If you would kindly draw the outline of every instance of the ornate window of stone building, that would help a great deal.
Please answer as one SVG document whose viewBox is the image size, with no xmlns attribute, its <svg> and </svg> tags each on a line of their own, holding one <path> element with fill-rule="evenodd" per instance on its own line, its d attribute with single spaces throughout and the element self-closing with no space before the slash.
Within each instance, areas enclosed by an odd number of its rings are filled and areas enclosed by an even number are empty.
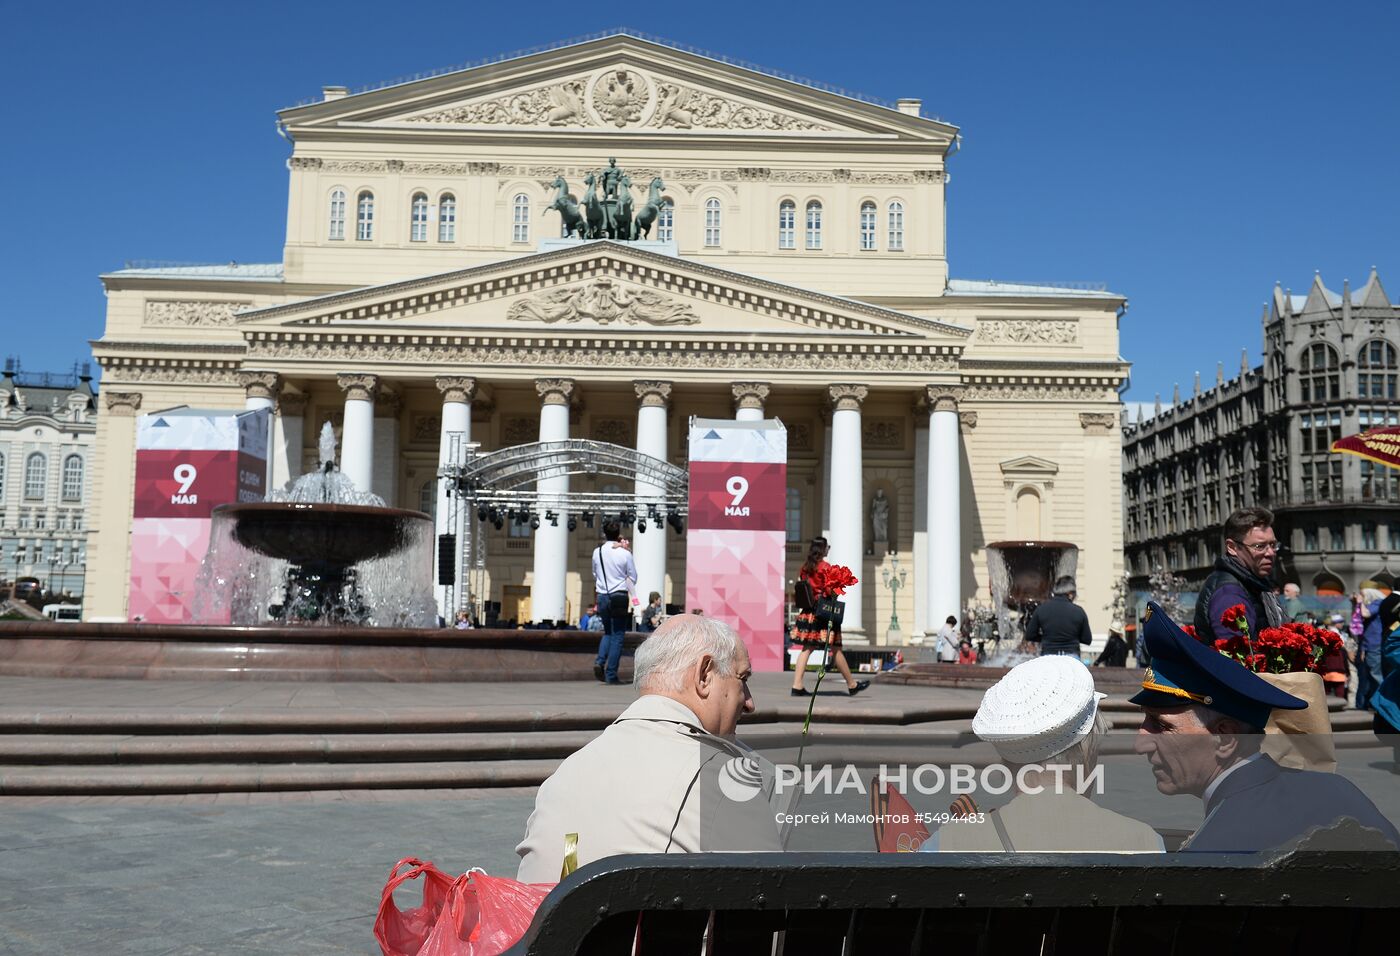
<svg viewBox="0 0 1400 956">
<path fill-rule="evenodd" d="M 904 251 L 904 204 L 897 200 L 889 203 L 888 212 L 887 251 Z"/>
<path fill-rule="evenodd" d="M 82 497 L 84 463 L 81 456 L 74 454 L 67 457 L 64 461 L 62 473 L 61 496 L 63 501 L 80 501 Z"/>
<path fill-rule="evenodd" d="M 790 200 L 785 200 L 780 203 L 778 222 L 778 243 L 779 249 L 790 250 L 795 248 L 795 203 Z"/>
<path fill-rule="evenodd" d="M 809 250 L 820 250 L 822 246 L 822 205 L 819 201 L 814 200 L 807 202 L 806 213 L 805 246 Z"/>
<path fill-rule="evenodd" d="M 1377 427 L 1400 425 L 1400 412 L 1393 408 L 1363 408 L 1358 409 L 1358 420 L 1361 430 Z"/>
<path fill-rule="evenodd" d="M 1341 439 L 1341 413 L 1338 409 L 1311 414 L 1305 413 L 1300 416 L 1300 451 L 1306 454 L 1329 454 L 1333 442 Z"/>
<path fill-rule="evenodd" d="M 801 492 L 798 488 L 788 487 L 786 493 L 786 542 L 791 543 L 803 541 L 802 524 L 802 501 Z"/>
<path fill-rule="evenodd" d="M 1300 398 L 1304 402 L 1322 402 L 1340 399 L 1339 371 L 1339 361 L 1337 352 L 1325 343 L 1315 343 L 1303 350 L 1299 365 Z"/>
<path fill-rule="evenodd" d="M 47 481 L 47 460 L 45 455 L 39 452 L 35 452 L 30 454 L 26 460 L 24 483 L 24 497 L 31 500 L 43 498 Z"/>
<path fill-rule="evenodd" d="M 357 241 L 371 241 L 373 237 L 374 203 L 374 197 L 372 192 L 367 190 L 359 193 L 357 200 Z"/>
<path fill-rule="evenodd" d="M 860 206 L 859 223 L 860 234 L 859 247 L 861 251 L 873 251 L 877 249 L 876 230 L 876 206 L 874 202 L 866 201 Z"/>
<path fill-rule="evenodd" d="M 1374 552 L 1377 548 L 1377 525 L 1373 522 L 1363 522 L 1361 526 L 1361 546 L 1362 550 Z"/>
<path fill-rule="evenodd" d="M 529 241 L 530 218 L 530 199 L 525 193 L 519 193 L 514 196 L 512 204 L 513 213 L 512 226 L 512 241 L 518 243 L 525 243 Z"/>
<path fill-rule="evenodd" d="M 419 192 L 414 194 L 411 199 L 410 232 L 410 241 L 417 242 L 426 242 L 428 230 L 428 199 L 425 193 Z"/>
<path fill-rule="evenodd" d="M 332 240 L 343 240 L 345 236 L 346 204 L 346 194 L 344 190 L 337 188 L 330 195 L 329 207 L 328 238 Z"/>
<path fill-rule="evenodd" d="M 1372 340 L 1363 345 L 1358 356 L 1358 398 L 1381 398 L 1394 401 L 1397 397 L 1397 355 L 1395 347 L 1382 340 Z"/>
<path fill-rule="evenodd" d="M 456 201 L 453 193 L 445 193 L 439 198 L 438 209 L 438 242 L 443 243 L 450 243 L 455 242 L 456 208 Z"/>
<path fill-rule="evenodd" d="M 710 198 L 705 202 L 704 225 L 704 246 L 712 248 L 721 246 L 721 201 L 717 198 Z"/>
<path fill-rule="evenodd" d="M 1042 540 L 1050 535 L 1049 529 L 1053 526 L 1051 510 L 1054 479 L 1058 472 L 1058 463 L 1034 456 L 1025 456 L 1000 462 L 1006 496 L 1005 526 L 1008 537 L 1024 540 Z M 1147 513 L 1150 534 L 1155 532 L 1155 511 L 1149 506 Z"/>
<path fill-rule="evenodd" d="M 1400 501 L 1400 471 L 1363 459 L 1360 463 L 1361 495 L 1363 500 Z"/>
<path fill-rule="evenodd" d="M 665 198 L 662 203 L 657 222 L 657 239 L 664 242 L 674 241 L 674 202 L 669 198 Z"/>
<path fill-rule="evenodd" d="M 418 510 L 424 513 L 435 517 L 437 498 L 436 479 L 429 479 L 422 484 L 419 489 Z"/>
</svg>

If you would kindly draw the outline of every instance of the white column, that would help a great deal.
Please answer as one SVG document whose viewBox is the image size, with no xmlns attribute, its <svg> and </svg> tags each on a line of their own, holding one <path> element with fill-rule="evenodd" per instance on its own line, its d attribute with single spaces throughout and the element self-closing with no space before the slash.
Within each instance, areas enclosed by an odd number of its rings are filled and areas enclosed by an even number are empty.
<svg viewBox="0 0 1400 956">
<path fill-rule="evenodd" d="M 436 590 L 439 613 L 450 625 L 459 609 L 463 608 L 467 599 L 465 569 L 462 565 L 468 522 L 475 518 L 467 514 L 466 504 L 448 496 L 448 483 L 440 477 L 437 482 L 435 521 L 437 535 L 450 534 L 456 536 L 454 585 L 439 585 L 439 549 L 435 547 L 433 579 Z M 440 468 L 463 463 L 464 445 L 471 440 L 471 404 L 476 388 L 476 379 L 469 377 L 436 377 L 435 383 L 442 396 L 438 463 Z"/>
<path fill-rule="evenodd" d="M 634 387 L 639 403 L 638 411 L 636 451 L 664 461 L 668 459 L 667 407 L 672 391 L 672 383 L 659 381 L 635 381 Z M 644 603 L 652 591 L 660 593 L 664 604 L 667 600 L 666 581 L 668 527 L 662 510 L 659 521 L 647 517 L 646 531 L 636 530 L 633 540 L 633 551 L 638 574 L 637 593 Z M 635 487 L 637 496 L 660 496 L 665 489 L 653 483 L 637 480 Z M 639 519 L 646 513 L 640 500 L 637 507 Z"/>
<path fill-rule="evenodd" d="M 960 439 L 957 401 L 962 388 L 958 386 L 929 386 L 927 392 L 930 420 L 929 424 L 927 505 L 928 525 L 927 536 L 928 576 L 927 581 L 926 634 L 932 635 L 949 614 L 961 617 L 963 601 L 961 582 Z"/>
<path fill-rule="evenodd" d="M 869 644 L 863 625 L 863 589 L 868 582 L 864 581 L 864 510 L 861 405 L 869 390 L 863 385 L 840 384 L 827 387 L 833 409 L 831 430 L 832 438 L 830 449 L 831 485 L 830 493 L 831 507 L 830 563 L 847 566 L 862 582 L 846 590 L 842 599 L 846 604 L 842 632 L 844 641 L 853 644 Z"/>
<path fill-rule="evenodd" d="M 551 525 L 540 513 L 540 527 L 535 531 L 534 545 L 533 581 L 531 591 L 531 617 L 533 621 L 551 620 L 560 621 L 566 617 L 566 592 L 568 547 L 567 514 L 558 514 L 558 524 Z M 570 379 L 536 379 L 535 386 L 542 400 L 540 420 L 539 442 L 566 441 L 569 436 L 569 403 L 576 384 Z M 542 495 L 567 493 L 569 489 L 568 476 L 540 480 L 536 487 Z"/>
<path fill-rule="evenodd" d="M 272 465 L 272 488 L 281 489 L 302 475 L 302 451 L 304 439 L 304 413 L 307 396 L 303 393 L 293 393 L 284 389 L 278 398 L 277 409 L 275 450 Z"/>
<path fill-rule="evenodd" d="M 915 427 L 914 468 L 914 514 L 912 556 L 913 562 L 912 577 L 914 605 L 914 614 L 911 643 L 921 643 L 925 633 L 929 628 L 927 583 L 929 579 L 928 562 L 928 489 L 929 433 L 927 427 Z M 924 412 L 920 406 L 916 414 Z"/>
<path fill-rule="evenodd" d="M 378 377 L 372 374 L 342 373 L 337 376 L 337 383 L 345 394 L 345 400 L 340 455 L 340 470 L 361 492 L 370 492 L 372 488 L 374 428 L 374 395 L 378 385 Z"/>
<path fill-rule="evenodd" d="M 756 382 L 735 383 L 731 386 L 735 404 L 735 419 L 739 421 L 762 421 L 765 417 L 764 405 L 770 390 L 768 383 Z"/>
<path fill-rule="evenodd" d="M 282 387 L 282 378 L 277 372 L 261 370 L 240 370 L 238 374 L 239 383 L 245 388 L 245 410 L 252 411 L 264 409 L 268 410 L 267 458 L 264 476 L 264 493 L 272 487 L 274 464 L 277 458 L 275 408 L 278 395 Z"/>
</svg>

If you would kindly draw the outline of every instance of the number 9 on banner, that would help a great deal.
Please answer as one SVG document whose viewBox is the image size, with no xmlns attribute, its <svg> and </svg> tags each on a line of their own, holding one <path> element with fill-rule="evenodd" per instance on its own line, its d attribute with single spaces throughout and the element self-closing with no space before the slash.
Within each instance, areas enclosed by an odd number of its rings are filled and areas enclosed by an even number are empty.
<svg viewBox="0 0 1400 956">
<path fill-rule="evenodd" d="M 747 494 L 749 489 L 749 480 L 739 475 L 735 475 L 728 478 L 726 485 L 726 490 L 732 496 L 731 506 L 738 506 Z"/>
<path fill-rule="evenodd" d="M 198 471 L 194 465 L 187 463 L 183 463 L 176 466 L 173 472 L 173 479 L 181 484 L 177 493 L 183 495 L 187 493 L 197 478 Z"/>
</svg>

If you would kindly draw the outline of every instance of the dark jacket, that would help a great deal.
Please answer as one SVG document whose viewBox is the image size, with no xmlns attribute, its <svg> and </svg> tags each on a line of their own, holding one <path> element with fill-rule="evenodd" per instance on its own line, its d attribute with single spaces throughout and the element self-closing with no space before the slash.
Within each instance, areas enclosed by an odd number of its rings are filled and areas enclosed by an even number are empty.
<svg viewBox="0 0 1400 956">
<path fill-rule="evenodd" d="M 1092 641 L 1092 634 L 1085 611 L 1076 605 L 1066 596 L 1056 596 L 1038 606 L 1032 614 L 1027 624 L 1025 634 L 1026 640 L 1041 643 L 1041 654 L 1067 651 L 1078 654 L 1080 645 L 1089 645 Z"/>
<path fill-rule="evenodd" d="M 1094 663 L 1097 666 L 1125 667 L 1129 648 L 1124 639 L 1116 633 L 1110 632 L 1103 650 Z"/>
<path fill-rule="evenodd" d="M 1211 796 L 1202 825 L 1181 849 L 1193 852 L 1254 852 L 1276 848 L 1318 827 L 1328 826 L 1346 816 L 1377 830 L 1400 849 L 1400 833 L 1356 786 L 1339 774 L 1284 769 L 1265 755 L 1231 773 Z"/>
<path fill-rule="evenodd" d="M 1265 591 L 1273 592 L 1271 585 L 1224 557 L 1220 557 L 1215 562 L 1214 569 L 1204 582 L 1198 594 L 1193 621 L 1198 638 L 1204 641 L 1211 639 L 1227 639 L 1237 635 L 1220 622 L 1221 614 L 1235 604 L 1244 604 L 1251 635 L 1257 636 L 1263 628 L 1269 626 L 1264 595 Z"/>
</svg>

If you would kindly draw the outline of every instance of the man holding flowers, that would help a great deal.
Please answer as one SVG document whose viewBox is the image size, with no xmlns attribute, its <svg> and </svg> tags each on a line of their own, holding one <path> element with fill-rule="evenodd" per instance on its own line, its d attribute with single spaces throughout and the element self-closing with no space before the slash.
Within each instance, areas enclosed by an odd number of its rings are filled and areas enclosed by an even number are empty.
<svg viewBox="0 0 1400 956">
<path fill-rule="evenodd" d="M 1246 508 L 1233 512 L 1224 524 L 1224 554 L 1216 560 L 1214 569 L 1204 582 L 1197 598 L 1194 621 L 1196 633 L 1202 640 L 1231 638 L 1236 632 L 1222 622 L 1223 612 L 1237 605 L 1243 606 L 1245 622 L 1251 633 L 1256 634 L 1265 627 L 1276 627 L 1284 622 L 1283 611 L 1270 580 L 1280 545 L 1272 527 L 1273 513 L 1263 508 Z"/>
</svg>

